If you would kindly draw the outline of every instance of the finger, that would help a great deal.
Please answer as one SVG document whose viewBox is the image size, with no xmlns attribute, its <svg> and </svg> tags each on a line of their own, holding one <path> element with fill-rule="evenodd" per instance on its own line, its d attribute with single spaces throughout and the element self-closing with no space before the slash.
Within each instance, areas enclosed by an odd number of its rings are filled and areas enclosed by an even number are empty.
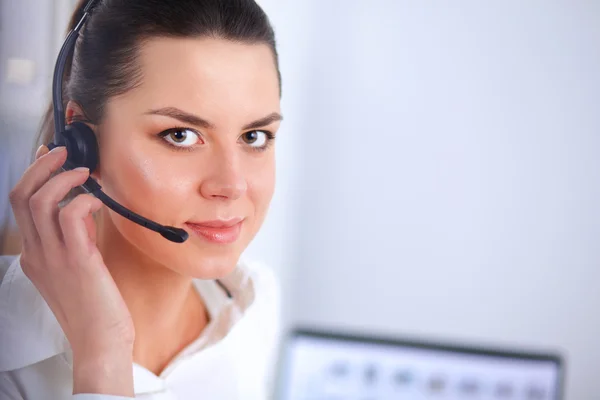
<svg viewBox="0 0 600 400">
<path fill-rule="evenodd" d="M 100 200 L 89 194 L 80 194 L 59 212 L 59 220 L 63 235 L 67 251 L 73 258 L 79 262 L 86 262 L 92 254 L 95 247 L 92 239 L 89 234 L 85 219 L 94 212 L 101 208 L 102 204 Z"/>
<path fill-rule="evenodd" d="M 36 152 L 35 157 L 36 160 L 42 156 L 48 153 L 49 151 L 48 147 L 44 145 L 40 145 Z"/>
<path fill-rule="evenodd" d="M 85 226 L 91 241 L 96 244 L 97 236 L 96 227 L 95 223 L 94 216 L 90 214 L 86 217 L 84 219 Z"/>
<path fill-rule="evenodd" d="M 32 195 L 50 178 L 51 174 L 59 168 L 63 164 L 66 159 L 67 153 L 65 148 L 61 146 L 34 161 L 34 163 L 28 167 L 19 181 L 11 191 L 9 197 L 15 219 L 23 238 L 23 245 L 30 241 L 38 242 L 39 238 L 30 210 L 29 201 Z"/>
<path fill-rule="evenodd" d="M 58 218 L 59 210 L 59 202 L 64 199 L 70 190 L 84 183 L 90 174 L 88 168 L 76 168 L 53 177 L 40 188 L 36 193 L 31 196 L 29 204 L 34 223 L 44 248 L 51 250 L 62 246 L 63 242 L 63 237 Z"/>
</svg>

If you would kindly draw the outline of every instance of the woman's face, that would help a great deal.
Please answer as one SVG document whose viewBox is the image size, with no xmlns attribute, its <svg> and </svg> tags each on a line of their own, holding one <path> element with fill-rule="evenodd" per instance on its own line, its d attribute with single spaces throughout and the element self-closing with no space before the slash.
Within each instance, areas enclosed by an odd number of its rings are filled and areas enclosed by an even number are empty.
<svg viewBox="0 0 600 400">
<path fill-rule="evenodd" d="M 140 60 L 142 77 L 141 85 L 123 95 L 110 99 L 106 106 L 104 119 L 99 129 L 100 163 L 96 175 L 107 193 L 132 210 L 160 223 L 185 229 L 189 234 L 189 239 L 181 244 L 174 243 L 111 212 L 104 214 L 124 238 L 154 261 L 185 275 L 206 279 L 216 278 L 230 272 L 262 224 L 274 191 L 275 175 L 275 153 L 272 138 L 279 126 L 280 114 L 279 82 L 271 50 L 264 44 L 249 45 L 217 39 L 183 39 L 159 38 L 147 42 L 141 49 Z"/>
</svg>

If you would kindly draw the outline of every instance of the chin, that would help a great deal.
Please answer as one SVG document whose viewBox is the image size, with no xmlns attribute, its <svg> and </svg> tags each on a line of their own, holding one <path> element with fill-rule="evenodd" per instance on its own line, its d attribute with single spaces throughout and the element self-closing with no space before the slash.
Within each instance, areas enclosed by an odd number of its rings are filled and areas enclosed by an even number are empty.
<svg viewBox="0 0 600 400">
<path fill-rule="evenodd" d="M 215 252 L 205 249 L 195 249 L 191 251 L 182 251 L 174 254 L 170 263 L 165 265 L 183 275 L 198 279 L 220 279 L 230 274 L 238 264 L 241 253 L 235 249 L 220 249 L 221 251 Z"/>
</svg>

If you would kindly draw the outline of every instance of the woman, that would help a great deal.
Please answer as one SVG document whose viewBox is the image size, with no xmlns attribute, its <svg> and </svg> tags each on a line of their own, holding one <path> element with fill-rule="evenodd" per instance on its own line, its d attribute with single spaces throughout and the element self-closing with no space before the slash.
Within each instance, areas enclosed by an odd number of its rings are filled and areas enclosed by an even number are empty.
<svg viewBox="0 0 600 400">
<path fill-rule="evenodd" d="M 67 156 L 64 146 L 52 150 L 40 145 L 35 160 L 11 192 L 10 200 L 23 240 L 22 254 L 0 270 L 0 398 L 19 399 L 168 399 L 261 399 L 267 396 L 267 378 L 276 346 L 277 290 L 270 271 L 238 260 L 262 224 L 274 191 L 275 165 L 273 140 L 280 123 L 280 79 L 273 31 L 263 11 L 251 0 L 103 0 L 95 7 L 78 40 L 65 86 L 66 122 L 84 121 L 93 129 L 99 144 L 99 166 L 92 174 L 108 195 L 138 213 L 164 224 L 187 230 L 190 239 L 176 244 L 117 215 L 89 194 L 80 194 L 67 202 L 62 200 L 89 177 L 86 168 L 58 173 Z M 42 126 L 41 143 L 51 143 L 53 121 L 50 109 Z M 83 2 L 71 20 L 71 30 L 83 13 Z"/>
</svg>

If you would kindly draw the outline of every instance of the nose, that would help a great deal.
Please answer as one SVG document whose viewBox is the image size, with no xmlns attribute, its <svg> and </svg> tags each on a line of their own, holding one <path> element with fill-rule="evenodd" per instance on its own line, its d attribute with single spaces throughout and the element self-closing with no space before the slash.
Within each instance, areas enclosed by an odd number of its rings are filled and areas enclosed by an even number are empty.
<svg viewBox="0 0 600 400">
<path fill-rule="evenodd" d="M 212 167 L 201 183 L 200 190 L 201 195 L 208 199 L 236 200 L 243 196 L 247 190 L 247 182 L 241 167 L 239 158 L 234 155 L 225 155 L 222 153 L 214 158 L 213 156 L 211 161 Z"/>
</svg>

